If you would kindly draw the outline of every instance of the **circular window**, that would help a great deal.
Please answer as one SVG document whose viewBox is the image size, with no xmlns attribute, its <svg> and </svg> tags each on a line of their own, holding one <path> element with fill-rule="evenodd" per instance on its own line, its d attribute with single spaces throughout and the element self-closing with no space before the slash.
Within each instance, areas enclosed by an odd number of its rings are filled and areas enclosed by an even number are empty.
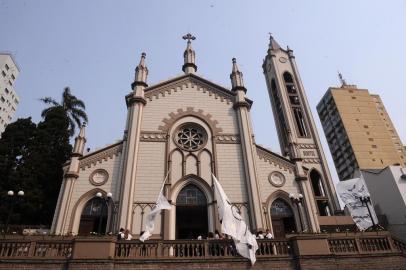
<svg viewBox="0 0 406 270">
<path fill-rule="evenodd" d="M 195 124 L 187 124 L 180 126 L 176 132 L 174 138 L 176 144 L 181 148 L 187 151 L 195 151 L 199 149 L 205 145 L 207 140 L 207 134 L 203 128 Z"/>
<path fill-rule="evenodd" d="M 106 183 L 109 177 L 109 175 L 107 171 L 103 169 L 98 169 L 94 171 L 93 171 L 89 177 L 89 180 L 93 185 L 98 186 L 102 185 Z"/>
<path fill-rule="evenodd" d="M 282 187 L 285 183 L 285 178 L 283 174 L 277 171 L 273 171 L 275 172 L 270 173 L 268 177 L 269 182 L 274 186 L 277 187 Z"/>
</svg>

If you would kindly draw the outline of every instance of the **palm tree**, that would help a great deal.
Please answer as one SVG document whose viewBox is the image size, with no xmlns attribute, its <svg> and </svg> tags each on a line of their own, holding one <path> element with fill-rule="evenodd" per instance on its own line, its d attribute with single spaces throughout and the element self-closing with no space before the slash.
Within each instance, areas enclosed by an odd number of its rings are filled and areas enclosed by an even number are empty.
<svg viewBox="0 0 406 270">
<path fill-rule="evenodd" d="M 69 132 L 71 137 L 75 134 L 76 125 L 80 127 L 83 121 L 87 122 L 88 120 L 87 114 L 85 112 L 85 106 L 84 102 L 72 95 L 69 87 L 65 87 L 62 94 L 62 98 L 61 103 L 59 103 L 50 97 L 41 98 L 40 100 L 46 104 L 51 104 L 51 106 L 43 110 L 41 114 L 42 117 L 45 117 L 49 112 L 57 107 L 62 107 L 64 110 L 69 120 Z"/>
</svg>

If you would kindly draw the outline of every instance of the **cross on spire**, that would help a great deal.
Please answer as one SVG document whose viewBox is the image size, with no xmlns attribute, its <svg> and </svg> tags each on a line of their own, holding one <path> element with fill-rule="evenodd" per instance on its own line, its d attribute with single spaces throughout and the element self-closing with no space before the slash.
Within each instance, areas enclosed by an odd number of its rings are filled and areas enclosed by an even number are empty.
<svg viewBox="0 0 406 270">
<path fill-rule="evenodd" d="M 192 42 L 189 40 L 194 40 L 197 38 L 195 37 L 190 33 L 188 33 L 182 37 L 184 40 L 188 40 L 188 43 Z"/>
</svg>

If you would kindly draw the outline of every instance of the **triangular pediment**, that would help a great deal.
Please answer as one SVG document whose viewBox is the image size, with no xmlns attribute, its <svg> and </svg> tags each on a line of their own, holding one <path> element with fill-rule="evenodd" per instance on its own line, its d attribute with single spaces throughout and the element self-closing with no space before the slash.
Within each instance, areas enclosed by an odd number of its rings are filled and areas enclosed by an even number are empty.
<svg viewBox="0 0 406 270">
<path fill-rule="evenodd" d="M 174 92 L 180 91 L 186 87 L 195 87 L 199 91 L 205 92 L 209 92 L 210 95 L 214 95 L 215 97 L 227 102 L 234 102 L 235 96 L 236 95 L 233 91 L 194 74 L 185 74 L 180 76 L 167 80 L 151 86 L 145 89 L 145 98 L 149 101 L 163 97 Z M 248 99 L 245 100 L 250 104 L 252 104 L 252 101 Z"/>
</svg>

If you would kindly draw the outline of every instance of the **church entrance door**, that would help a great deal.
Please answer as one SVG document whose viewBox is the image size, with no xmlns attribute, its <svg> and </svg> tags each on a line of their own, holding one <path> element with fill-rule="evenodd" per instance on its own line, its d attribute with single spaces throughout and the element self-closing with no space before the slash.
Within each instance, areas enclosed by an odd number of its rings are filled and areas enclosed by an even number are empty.
<svg viewBox="0 0 406 270">
<path fill-rule="evenodd" d="M 177 198 L 176 203 L 176 239 L 197 239 L 198 236 L 207 237 L 208 231 L 208 216 L 207 201 L 206 197 L 202 191 L 196 186 L 192 184 L 189 184 L 181 190 Z"/>
<path fill-rule="evenodd" d="M 280 199 L 276 199 L 272 204 L 271 209 L 271 216 L 273 232 L 275 238 L 285 238 L 286 234 L 296 232 L 296 227 L 293 212 L 291 208 L 284 200 Z"/>
<path fill-rule="evenodd" d="M 105 234 L 107 225 L 108 211 L 106 204 L 104 200 L 99 198 L 94 198 L 87 202 L 82 212 L 79 228 L 78 235 L 88 235 L 92 232 L 99 234 Z"/>
</svg>

